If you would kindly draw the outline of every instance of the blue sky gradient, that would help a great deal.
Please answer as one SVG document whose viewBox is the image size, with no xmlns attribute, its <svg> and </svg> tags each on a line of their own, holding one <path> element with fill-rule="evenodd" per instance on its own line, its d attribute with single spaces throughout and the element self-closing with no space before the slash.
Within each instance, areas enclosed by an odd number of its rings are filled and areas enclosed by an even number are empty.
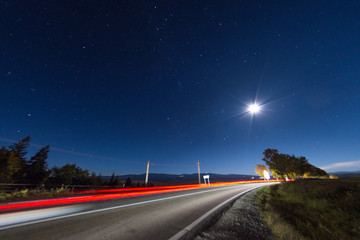
<svg viewBox="0 0 360 240">
<path fill-rule="evenodd" d="M 50 144 L 49 166 L 75 163 L 81 167 L 104 174 L 144 173 L 147 161 L 152 162 L 151 171 L 161 173 L 192 173 L 197 171 L 196 161 L 200 160 L 202 172 L 254 174 L 255 165 L 261 163 L 262 153 L 266 148 L 276 148 L 280 152 L 306 157 L 314 166 L 325 167 L 327 171 L 348 170 L 360 170 L 360 68 L 360 40 L 359 3 L 355 1 L 225 1 L 173 1 L 65 1 L 52 2 L 22 1 L 0 1 L 0 82 L 0 143 L 5 146 L 30 134 L 34 145 L 30 149 L 33 153 L 41 146 Z M 262 105 L 260 113 L 253 116 L 246 112 L 248 105 L 255 101 Z M 347 164 L 330 165 L 342 162 L 352 162 Z"/>
</svg>

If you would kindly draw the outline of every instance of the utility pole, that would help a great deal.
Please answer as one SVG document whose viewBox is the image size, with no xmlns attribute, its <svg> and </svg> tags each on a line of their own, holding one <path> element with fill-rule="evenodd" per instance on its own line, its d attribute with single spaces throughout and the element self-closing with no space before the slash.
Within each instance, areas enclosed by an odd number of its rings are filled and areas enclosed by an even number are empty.
<svg viewBox="0 0 360 240">
<path fill-rule="evenodd" d="M 147 165 L 147 168 L 145 181 L 145 185 L 147 188 L 148 182 L 148 177 L 149 171 L 150 161 L 148 161 L 146 165 Z"/>
<path fill-rule="evenodd" d="M 201 184 L 200 171 L 200 163 L 201 162 L 197 161 L 198 169 L 198 178 L 199 184 Z"/>
</svg>

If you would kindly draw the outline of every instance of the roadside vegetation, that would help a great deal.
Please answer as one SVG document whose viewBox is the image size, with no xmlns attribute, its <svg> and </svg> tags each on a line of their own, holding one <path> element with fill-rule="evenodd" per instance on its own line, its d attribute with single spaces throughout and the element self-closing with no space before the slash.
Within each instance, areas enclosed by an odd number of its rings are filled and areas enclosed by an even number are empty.
<svg viewBox="0 0 360 240">
<path fill-rule="evenodd" d="M 264 158 L 262 159 L 266 164 L 269 168 L 275 178 L 289 179 L 312 178 L 329 178 L 328 174 L 324 170 L 320 169 L 309 163 L 307 159 L 303 156 L 297 157 L 293 155 L 279 153 L 277 149 L 272 149 L 268 148 L 263 152 Z M 266 166 L 258 164 L 255 169 L 256 173 L 263 177 L 262 174 L 264 170 L 268 171 Z"/>
<path fill-rule="evenodd" d="M 137 186 L 129 178 L 123 183 L 118 179 L 120 178 L 113 173 L 110 179 L 103 179 L 103 177 L 93 172 L 90 174 L 87 169 L 83 169 L 75 164 L 66 164 L 63 166 L 55 166 L 48 168 L 47 159 L 50 147 L 46 146 L 42 148 L 34 155 L 28 158 L 27 156 L 28 152 L 27 149 L 30 145 L 30 137 L 26 137 L 15 143 L 9 146 L 2 146 L 0 149 L 0 201 L 9 201 L 53 197 L 60 195 L 71 194 L 74 189 L 104 188 Z"/>
<path fill-rule="evenodd" d="M 360 179 L 345 180 L 301 180 L 273 185 L 259 190 L 256 198 L 260 213 L 265 221 L 273 232 L 277 239 L 360 239 Z"/>
<path fill-rule="evenodd" d="M 11 184 L 27 184 L 39 186 L 58 185 L 58 186 L 67 185 L 92 185 L 97 186 L 105 184 L 110 185 L 116 185 L 120 184 L 118 177 L 113 175 L 111 181 L 103 181 L 100 175 L 96 175 L 94 172 L 90 174 L 88 170 L 81 168 L 75 164 L 67 164 L 61 167 L 55 166 L 48 168 L 47 159 L 50 147 L 46 146 L 42 148 L 33 156 L 27 159 L 27 149 L 30 145 L 30 137 L 28 136 L 13 144 L 7 147 L 3 145 L 0 149 L 0 183 Z"/>
<path fill-rule="evenodd" d="M 61 188 L 56 188 L 46 189 L 40 188 L 32 189 L 26 188 L 22 190 L 15 190 L 10 192 L 6 191 L 4 191 L 0 192 L 0 202 L 14 201 L 23 200 L 27 200 L 43 198 L 51 198 L 59 196 L 66 194 L 67 195 L 73 192 L 72 191 L 72 190 L 67 187 L 59 187 Z"/>
</svg>

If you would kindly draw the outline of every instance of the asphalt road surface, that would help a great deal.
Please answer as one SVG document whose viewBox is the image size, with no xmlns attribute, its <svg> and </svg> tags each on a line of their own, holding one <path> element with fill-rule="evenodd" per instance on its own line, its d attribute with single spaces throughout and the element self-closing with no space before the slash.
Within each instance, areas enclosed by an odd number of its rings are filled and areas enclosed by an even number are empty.
<svg viewBox="0 0 360 240">
<path fill-rule="evenodd" d="M 203 223 L 211 218 L 214 213 L 227 203 L 235 199 L 246 191 L 266 185 L 268 183 L 250 183 L 244 184 L 203 188 L 151 195 L 93 202 L 69 206 L 26 211 L 8 214 L 0 214 L 3 220 L 10 221 L 6 224 L 0 227 L 0 239 L 8 240 L 15 239 L 72 239 L 76 240 L 87 239 L 181 239 L 192 238 L 198 229 Z M 20 219 L 20 222 L 11 222 L 10 219 Z"/>
</svg>

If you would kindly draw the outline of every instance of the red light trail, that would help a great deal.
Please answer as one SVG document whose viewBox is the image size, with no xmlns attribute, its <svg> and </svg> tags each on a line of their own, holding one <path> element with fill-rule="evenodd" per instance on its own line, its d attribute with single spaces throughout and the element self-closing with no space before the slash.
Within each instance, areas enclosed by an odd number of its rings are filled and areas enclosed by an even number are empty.
<svg viewBox="0 0 360 240">
<path fill-rule="evenodd" d="M 141 188 L 125 189 L 105 189 L 101 190 L 79 191 L 75 192 L 75 194 L 92 194 L 94 195 L 78 196 L 74 197 L 60 198 L 40 200 L 21 202 L 9 203 L 0 205 L 0 212 L 23 209 L 26 209 L 52 206 L 79 203 L 83 203 L 103 200 L 107 200 L 119 198 L 123 198 L 156 194 L 178 191 L 188 190 L 200 188 L 204 188 L 209 187 L 209 185 L 201 184 L 192 184 L 190 185 L 166 186 L 162 187 Z M 226 182 L 220 183 L 211 183 L 211 187 L 237 184 L 254 183 L 265 182 L 262 180 L 251 180 L 249 181 Z M 100 193 L 108 193 L 106 194 L 98 194 Z M 277 181 L 275 180 L 269 180 L 272 181 Z"/>
</svg>

